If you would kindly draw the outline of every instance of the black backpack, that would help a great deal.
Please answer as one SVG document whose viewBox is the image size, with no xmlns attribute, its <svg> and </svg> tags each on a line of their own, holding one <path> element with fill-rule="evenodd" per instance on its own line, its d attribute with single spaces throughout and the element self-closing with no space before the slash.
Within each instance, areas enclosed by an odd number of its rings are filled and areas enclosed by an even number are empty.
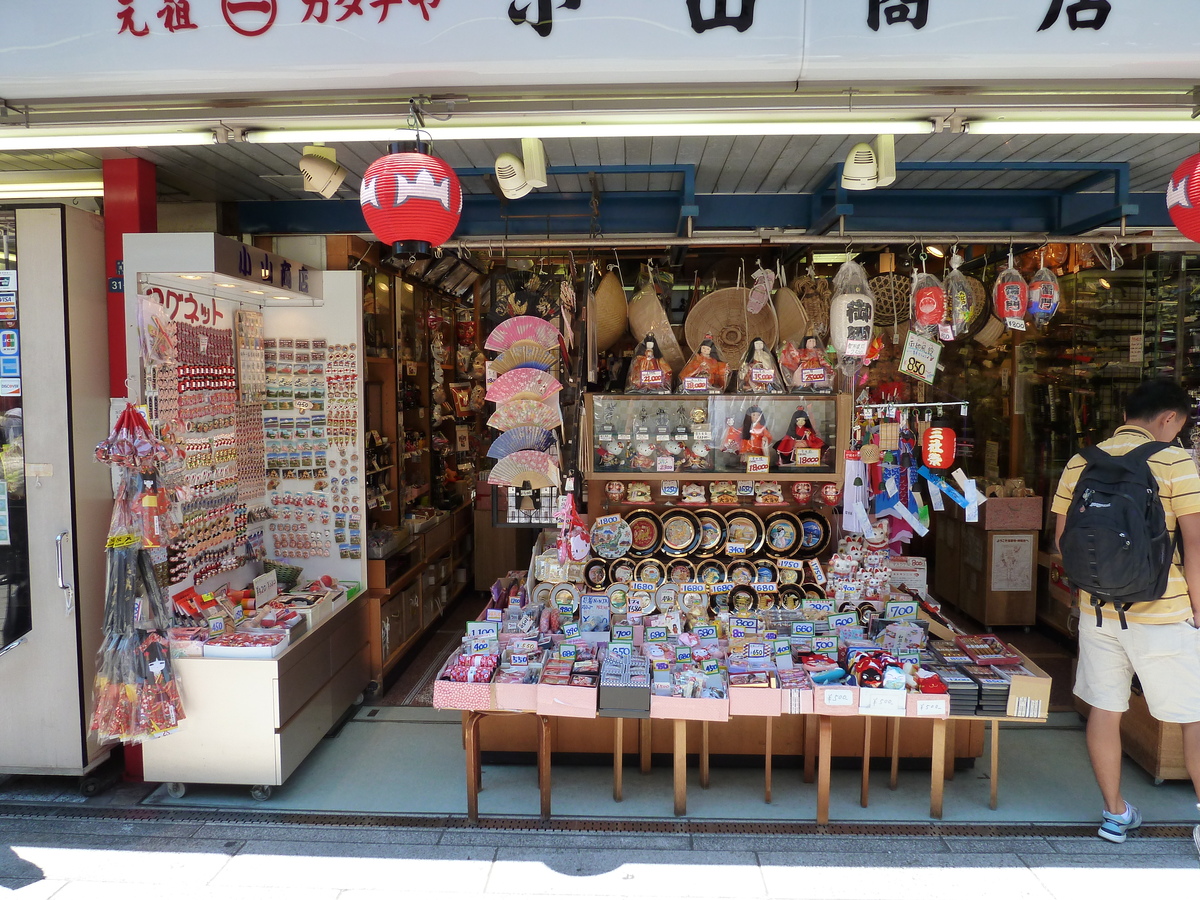
<svg viewBox="0 0 1200 900">
<path fill-rule="evenodd" d="M 1126 628 L 1125 612 L 1132 604 L 1160 599 L 1166 591 L 1176 540 L 1166 529 L 1166 520 L 1156 480 L 1147 462 L 1151 456 L 1170 445 L 1150 440 L 1121 456 L 1113 456 L 1094 446 L 1080 451 L 1086 464 L 1078 479 L 1059 545 L 1063 568 L 1071 584 L 1091 594 L 1098 625 L 1102 623 L 1101 606 L 1107 602 L 1117 608 L 1122 628 Z"/>
</svg>

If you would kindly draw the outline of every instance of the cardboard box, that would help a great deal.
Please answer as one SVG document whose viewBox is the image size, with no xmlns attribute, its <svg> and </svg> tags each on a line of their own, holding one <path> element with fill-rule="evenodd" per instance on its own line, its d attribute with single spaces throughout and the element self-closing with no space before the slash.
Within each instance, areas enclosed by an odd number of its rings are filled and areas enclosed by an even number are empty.
<svg viewBox="0 0 1200 900">
<path fill-rule="evenodd" d="M 734 716 L 781 716 L 783 706 L 782 697 L 783 692 L 780 688 L 741 686 L 731 686 L 729 692 L 729 715 Z"/>
<path fill-rule="evenodd" d="M 813 690 L 814 705 L 813 712 L 819 715 L 842 716 L 853 716 L 859 714 L 859 687 L 840 685 L 816 685 Z"/>
<path fill-rule="evenodd" d="M 933 694 L 907 693 L 907 716 L 917 718 L 949 718 L 949 694 Z"/>
<path fill-rule="evenodd" d="M 1012 677 L 1006 713 L 1008 717 L 1025 718 L 1045 721 L 1048 717 L 1052 679 L 1026 656 L 1018 651 L 1022 665 L 1035 674 L 1031 676 L 1020 675 Z"/>
<path fill-rule="evenodd" d="M 524 712 L 537 712 L 538 683 L 529 684 L 498 682 L 493 684 L 493 708 L 500 710 Z"/>
<path fill-rule="evenodd" d="M 907 712 L 907 692 L 902 689 L 864 688 L 859 689 L 858 713 L 862 715 L 881 716 L 905 716 Z"/>
<path fill-rule="evenodd" d="M 693 698 L 690 699 L 652 695 L 650 699 L 650 718 L 724 722 L 729 720 L 729 701 L 725 699 Z"/>
<path fill-rule="evenodd" d="M 467 683 L 439 680 L 434 683 L 432 706 L 437 709 L 452 709 L 468 711 L 487 710 L 493 709 L 493 686 L 489 683 Z"/>
<path fill-rule="evenodd" d="M 810 714 L 814 712 L 814 692 L 812 688 L 793 688 L 781 690 L 781 713 L 787 715 Z"/>
<path fill-rule="evenodd" d="M 559 716 L 581 718 L 595 718 L 597 714 L 598 692 L 597 688 L 565 685 L 538 684 L 536 710 L 539 715 Z"/>
</svg>

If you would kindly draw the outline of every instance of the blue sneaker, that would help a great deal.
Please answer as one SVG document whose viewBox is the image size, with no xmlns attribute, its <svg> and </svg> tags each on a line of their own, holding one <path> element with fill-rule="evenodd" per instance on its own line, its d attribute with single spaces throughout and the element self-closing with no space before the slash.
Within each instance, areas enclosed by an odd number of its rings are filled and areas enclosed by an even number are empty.
<svg viewBox="0 0 1200 900">
<path fill-rule="evenodd" d="M 1102 838 L 1115 843 L 1125 842 L 1128 831 L 1139 828 L 1142 823 L 1142 816 L 1136 807 L 1126 802 L 1126 809 L 1123 815 L 1116 815 L 1104 810 L 1102 822 L 1097 834 Z"/>
</svg>

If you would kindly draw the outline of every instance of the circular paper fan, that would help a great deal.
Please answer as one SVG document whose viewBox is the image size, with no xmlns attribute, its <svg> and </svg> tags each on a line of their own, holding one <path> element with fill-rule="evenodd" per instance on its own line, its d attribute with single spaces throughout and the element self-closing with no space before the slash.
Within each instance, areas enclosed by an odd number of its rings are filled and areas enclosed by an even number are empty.
<svg viewBox="0 0 1200 900">
<path fill-rule="evenodd" d="M 485 346 L 487 350 L 500 351 L 510 348 L 519 341 L 529 341 L 548 350 L 557 348 L 561 335 L 557 328 L 547 321 L 535 316 L 518 316 L 501 321 L 488 336 Z"/>
<path fill-rule="evenodd" d="M 520 343 L 502 352 L 493 362 L 493 369 L 497 372 L 502 374 L 513 369 L 529 367 L 547 372 L 556 359 L 547 349 L 528 343 Z"/>
<path fill-rule="evenodd" d="M 489 484 L 520 486 L 525 482 L 529 482 L 531 487 L 536 488 L 559 487 L 560 475 L 557 466 L 547 453 L 534 450 L 520 450 L 499 461 L 493 468 L 488 478 Z"/>
<path fill-rule="evenodd" d="M 521 395 L 528 395 L 530 399 L 541 400 L 562 389 L 561 383 L 547 372 L 531 369 L 522 368 L 511 370 L 501 375 L 487 388 L 486 399 L 493 402 L 500 403 L 515 399 L 521 399 Z"/>
<path fill-rule="evenodd" d="M 518 426 L 503 433 L 494 440 L 488 450 L 487 455 L 492 458 L 501 459 L 520 450 L 532 449 L 530 450 L 548 451 L 555 443 L 554 433 L 548 429 L 532 426 Z"/>
<path fill-rule="evenodd" d="M 562 422 L 561 413 L 557 406 L 549 406 L 540 402 L 528 400 L 519 400 L 500 405 L 487 422 L 488 426 L 500 431 L 505 431 L 518 426 L 527 425 L 550 429 L 558 427 Z"/>
</svg>

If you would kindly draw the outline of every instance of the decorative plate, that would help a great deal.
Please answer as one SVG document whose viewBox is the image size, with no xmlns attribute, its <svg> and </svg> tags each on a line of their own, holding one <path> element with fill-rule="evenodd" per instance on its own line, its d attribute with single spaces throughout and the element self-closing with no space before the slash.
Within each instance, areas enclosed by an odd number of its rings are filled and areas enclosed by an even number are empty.
<svg viewBox="0 0 1200 900">
<path fill-rule="evenodd" d="M 556 609 L 561 605 L 564 609 L 569 604 L 571 613 L 577 612 L 579 605 L 579 593 L 575 585 L 565 582 L 553 584 L 550 601 Z"/>
<path fill-rule="evenodd" d="M 646 557 L 651 555 L 659 549 L 662 537 L 662 524 L 659 519 L 654 513 L 644 510 L 639 510 L 627 514 L 625 518 L 631 531 L 632 538 L 629 552 L 632 557 Z"/>
<path fill-rule="evenodd" d="M 655 602 L 653 593 L 649 591 L 639 590 L 632 590 L 629 594 L 629 614 L 645 616 L 654 613 L 655 609 Z"/>
<path fill-rule="evenodd" d="M 698 582 L 708 585 L 723 583 L 727 580 L 727 574 L 724 564 L 716 560 L 707 560 L 698 564 L 696 573 Z"/>
<path fill-rule="evenodd" d="M 805 599 L 805 594 L 801 588 L 793 584 L 780 586 L 778 597 L 778 603 L 781 609 L 789 611 L 794 611 L 799 609 L 803 600 Z"/>
<path fill-rule="evenodd" d="M 584 579 L 589 588 L 597 590 L 602 590 L 606 585 L 608 581 L 608 569 L 610 564 L 607 564 L 602 560 L 593 559 L 588 561 L 584 569 L 585 574 Z"/>
<path fill-rule="evenodd" d="M 748 561 L 744 560 L 737 560 L 729 564 L 728 569 L 728 580 L 736 585 L 742 586 L 751 584 L 755 581 L 756 573 L 756 569 L 754 565 Z"/>
<path fill-rule="evenodd" d="M 683 593 L 680 601 L 683 609 L 689 616 L 700 616 L 706 614 L 708 609 L 708 595 L 700 592 L 689 591 Z"/>
<path fill-rule="evenodd" d="M 611 561 L 608 565 L 608 580 L 611 584 L 626 583 L 633 582 L 636 569 L 636 563 L 631 559 L 627 557 L 622 557 Z"/>
<path fill-rule="evenodd" d="M 718 613 L 723 612 L 728 612 L 730 607 L 730 594 L 727 592 L 710 594 L 710 600 L 712 605 Z"/>
<path fill-rule="evenodd" d="M 635 576 L 635 581 L 653 584 L 657 587 L 665 581 L 665 564 L 657 559 L 647 559 L 637 565 Z"/>
<path fill-rule="evenodd" d="M 703 534 L 701 523 L 696 514 L 689 510 L 678 509 L 663 513 L 661 520 L 663 553 L 673 556 L 685 556 L 694 552 L 702 540 Z"/>
<path fill-rule="evenodd" d="M 614 583 L 609 586 L 605 592 L 609 598 L 610 608 L 611 615 L 627 615 L 629 607 L 629 585 L 626 583 Z"/>
<path fill-rule="evenodd" d="M 665 613 L 669 613 L 679 609 L 681 600 L 681 592 L 677 584 L 669 584 L 661 586 L 656 593 L 655 600 L 659 610 Z"/>
<path fill-rule="evenodd" d="M 807 582 L 800 586 L 804 593 L 806 599 L 826 599 L 826 594 L 823 588 L 812 582 Z"/>
<path fill-rule="evenodd" d="M 765 520 L 765 548 L 767 552 L 786 557 L 790 556 L 799 544 L 803 534 L 800 521 L 794 514 L 784 511 L 777 511 L 768 515 Z"/>
<path fill-rule="evenodd" d="M 795 584 L 799 583 L 801 573 L 798 569 L 784 568 L 779 568 L 779 584 Z"/>
<path fill-rule="evenodd" d="M 825 517 L 816 511 L 806 511 L 798 514 L 801 531 L 801 537 L 795 554 L 802 558 L 812 558 L 820 556 L 828 548 L 831 538 L 831 533 L 829 524 Z"/>
<path fill-rule="evenodd" d="M 590 532 L 592 549 L 601 556 L 607 559 L 616 559 L 629 553 L 632 543 L 632 534 L 629 524 L 623 519 L 619 518 L 615 521 L 600 525 L 600 520 L 593 524 Z"/>
<path fill-rule="evenodd" d="M 688 560 L 682 559 L 676 559 L 667 561 L 667 581 L 674 584 L 679 584 L 694 583 L 696 578 L 696 573 L 695 568 Z"/>
<path fill-rule="evenodd" d="M 762 520 L 757 514 L 748 510 L 735 510 L 726 514 L 727 530 L 727 545 L 740 544 L 745 547 L 745 553 L 740 555 L 752 555 L 758 553 L 762 548 L 764 540 L 764 528 Z"/>
<path fill-rule="evenodd" d="M 727 524 L 724 517 L 720 513 L 713 510 L 699 510 L 695 514 L 701 528 L 701 537 L 695 553 L 701 556 L 711 556 L 723 552 L 726 541 Z"/>
<path fill-rule="evenodd" d="M 531 604 L 536 607 L 551 606 L 551 598 L 555 584 L 548 582 L 543 582 L 535 585 L 530 600 Z"/>
<path fill-rule="evenodd" d="M 755 572 L 754 583 L 778 583 L 779 579 L 779 571 L 776 565 L 770 559 L 759 559 L 754 562 Z"/>
<path fill-rule="evenodd" d="M 768 592 L 758 591 L 757 611 L 762 612 L 773 610 L 776 606 L 778 597 L 775 592 Z"/>
<path fill-rule="evenodd" d="M 746 586 L 734 587 L 728 597 L 728 602 L 735 615 L 742 616 L 749 616 L 754 610 L 758 602 L 758 594 L 752 587 Z"/>
</svg>

